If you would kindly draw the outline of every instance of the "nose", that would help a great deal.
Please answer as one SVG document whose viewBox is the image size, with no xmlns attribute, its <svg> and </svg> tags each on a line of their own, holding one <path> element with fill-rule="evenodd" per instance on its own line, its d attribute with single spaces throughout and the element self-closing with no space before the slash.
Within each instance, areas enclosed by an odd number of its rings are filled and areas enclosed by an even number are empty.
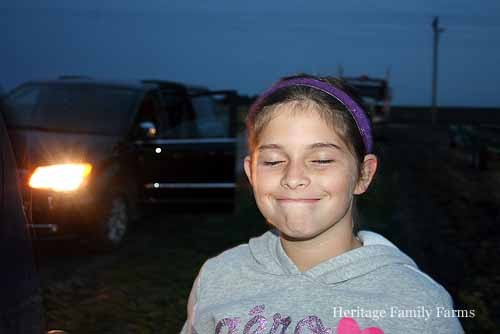
<svg viewBox="0 0 500 334">
<path fill-rule="evenodd" d="M 281 180 L 281 186 L 290 189 L 302 188 L 307 187 L 310 183 L 310 179 L 306 173 L 306 169 L 304 165 L 298 162 L 290 162 L 286 169 L 284 174 Z"/>
</svg>

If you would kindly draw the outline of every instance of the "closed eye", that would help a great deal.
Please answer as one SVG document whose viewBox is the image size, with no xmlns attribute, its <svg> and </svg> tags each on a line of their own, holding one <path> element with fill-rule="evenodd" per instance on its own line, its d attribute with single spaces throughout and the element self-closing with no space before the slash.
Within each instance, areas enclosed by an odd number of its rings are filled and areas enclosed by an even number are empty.
<svg viewBox="0 0 500 334">
<path fill-rule="evenodd" d="M 267 166 L 274 166 L 284 162 L 285 161 L 264 161 L 263 164 Z"/>
<path fill-rule="evenodd" d="M 334 160 L 332 159 L 328 159 L 326 160 L 314 160 L 311 162 L 321 164 L 326 164 L 334 162 Z"/>
</svg>

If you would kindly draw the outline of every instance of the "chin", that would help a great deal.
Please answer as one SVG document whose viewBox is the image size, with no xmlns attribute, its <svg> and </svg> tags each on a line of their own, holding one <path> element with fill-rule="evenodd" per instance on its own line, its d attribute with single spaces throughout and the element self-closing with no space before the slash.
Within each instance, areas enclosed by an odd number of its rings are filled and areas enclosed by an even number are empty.
<svg viewBox="0 0 500 334">
<path fill-rule="evenodd" d="M 280 232 L 281 236 L 285 239 L 291 241 L 305 241 L 314 239 L 318 234 L 310 233 L 306 233 L 296 232 L 292 233 Z"/>
<path fill-rule="evenodd" d="M 291 226 L 289 222 L 286 226 L 282 225 L 273 225 L 276 229 L 280 231 L 280 233 L 285 239 L 290 240 L 297 240 L 295 241 L 304 240 L 309 240 L 314 238 L 323 232 L 316 229 L 310 229 L 304 228 L 303 223 L 297 224 L 297 229 L 291 229 L 287 226 Z"/>
</svg>

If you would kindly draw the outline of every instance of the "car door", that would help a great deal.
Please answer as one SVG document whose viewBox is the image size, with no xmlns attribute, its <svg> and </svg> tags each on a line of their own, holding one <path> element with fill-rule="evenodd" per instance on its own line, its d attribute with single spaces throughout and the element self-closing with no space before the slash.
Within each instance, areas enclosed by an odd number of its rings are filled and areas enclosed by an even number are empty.
<svg viewBox="0 0 500 334">
<path fill-rule="evenodd" d="M 214 208 L 227 208 L 233 206 L 236 183 L 235 161 L 236 157 L 236 143 L 234 121 L 234 93 L 230 91 L 216 91 L 177 89 L 167 89 L 162 91 L 162 104 L 157 117 L 157 138 L 139 140 L 138 144 L 143 164 L 144 181 L 143 186 L 144 200 L 148 202 L 165 203 L 190 203 L 209 204 Z"/>
</svg>

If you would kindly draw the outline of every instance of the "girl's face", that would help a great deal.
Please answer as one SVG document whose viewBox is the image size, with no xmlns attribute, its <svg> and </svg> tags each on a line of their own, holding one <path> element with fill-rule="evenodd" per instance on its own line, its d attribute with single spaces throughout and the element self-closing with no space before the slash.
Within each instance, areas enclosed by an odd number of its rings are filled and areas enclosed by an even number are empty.
<svg viewBox="0 0 500 334">
<path fill-rule="evenodd" d="M 352 224 L 351 212 L 353 195 L 363 193 L 367 188 L 376 169 L 376 157 L 368 155 L 369 178 L 359 176 L 355 158 L 338 135 L 319 115 L 312 106 L 292 111 L 294 101 L 277 107 L 275 115 L 262 131 L 255 149 L 251 157 L 246 157 L 244 167 L 251 184 L 258 207 L 268 222 L 274 226 L 288 239 L 299 240 L 308 240 L 323 234 L 337 224 Z M 362 163 L 362 174 L 366 173 L 366 163 Z"/>
</svg>

